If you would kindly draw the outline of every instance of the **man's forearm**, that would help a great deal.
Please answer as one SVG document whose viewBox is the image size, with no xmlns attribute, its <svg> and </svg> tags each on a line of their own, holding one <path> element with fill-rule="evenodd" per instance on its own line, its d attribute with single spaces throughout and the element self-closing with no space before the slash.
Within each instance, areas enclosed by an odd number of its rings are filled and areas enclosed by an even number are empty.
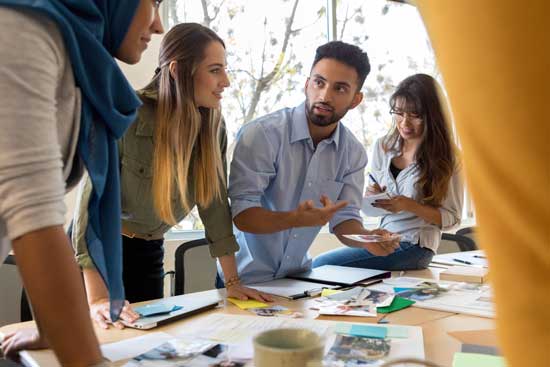
<svg viewBox="0 0 550 367">
<path fill-rule="evenodd" d="M 67 366 L 87 366 L 101 362 L 102 358 L 97 339 L 93 329 L 85 296 L 80 272 L 74 258 L 68 238 L 64 232 L 62 226 L 54 226 L 28 233 L 14 240 L 13 246 L 19 270 L 41 332 L 55 352 L 62 365 Z"/>
<path fill-rule="evenodd" d="M 268 210 L 261 207 L 253 207 L 247 209 L 240 213 L 234 218 L 234 222 L 238 229 L 245 232 L 260 234 L 265 234 L 277 232 L 289 229 L 298 226 L 297 217 L 294 211 L 284 212 L 277 212 Z"/>
</svg>

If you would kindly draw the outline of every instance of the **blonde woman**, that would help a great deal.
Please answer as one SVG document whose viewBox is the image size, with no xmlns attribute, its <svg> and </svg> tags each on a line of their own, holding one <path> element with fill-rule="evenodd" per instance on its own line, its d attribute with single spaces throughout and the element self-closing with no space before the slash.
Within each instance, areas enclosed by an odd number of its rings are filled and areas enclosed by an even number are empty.
<svg viewBox="0 0 550 367">
<path fill-rule="evenodd" d="M 225 43 L 211 30 L 194 22 L 175 25 L 166 35 L 161 45 L 158 67 L 151 82 L 138 93 L 143 103 L 135 122 L 120 141 L 123 259 L 123 276 L 126 298 L 130 303 L 163 297 L 163 235 L 174 225 L 183 219 L 196 204 L 204 225 L 211 255 L 219 259 L 225 276 L 228 296 L 244 299 L 272 300 L 268 296 L 240 285 L 234 255 L 238 248 L 233 232 L 226 187 L 226 156 L 227 140 L 226 131 L 220 111 L 222 93 L 229 83 L 226 71 Z M 79 213 L 74 223 L 73 239 L 79 263 L 83 270 L 89 304 L 94 322 L 107 329 L 109 320 L 107 294 L 86 249 L 82 231 L 87 220 L 84 209 L 89 185 L 87 181 L 83 188 Z M 138 315 L 127 305 L 121 315 L 121 319 L 132 322 Z M 115 327 L 123 327 L 118 321 Z"/>
</svg>

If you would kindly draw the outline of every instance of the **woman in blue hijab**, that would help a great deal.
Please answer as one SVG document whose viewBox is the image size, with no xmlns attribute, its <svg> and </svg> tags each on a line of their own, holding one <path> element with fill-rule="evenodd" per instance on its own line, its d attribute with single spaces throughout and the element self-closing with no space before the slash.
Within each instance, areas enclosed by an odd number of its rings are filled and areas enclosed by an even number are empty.
<svg viewBox="0 0 550 367">
<path fill-rule="evenodd" d="M 93 184 L 93 194 L 88 208 L 89 224 L 85 232 L 90 254 L 109 292 L 111 303 L 111 317 L 116 321 L 124 300 L 121 271 L 119 162 L 116 141 L 134 120 L 140 102 L 114 59 L 131 64 L 137 63 L 153 34 L 164 32 L 158 14 L 159 0 L 0 0 L 0 121 L 2 132 L 0 139 L 0 264 L 10 249 L 14 251 L 19 269 L 32 306 L 41 335 L 34 331 L 8 335 L 1 344 L 6 356 L 14 357 L 18 350 L 49 346 L 53 348 L 62 365 L 93 365 L 101 362 L 101 354 L 93 330 L 79 272 L 63 228 L 64 214 L 63 193 L 77 183 L 85 169 Z"/>
</svg>

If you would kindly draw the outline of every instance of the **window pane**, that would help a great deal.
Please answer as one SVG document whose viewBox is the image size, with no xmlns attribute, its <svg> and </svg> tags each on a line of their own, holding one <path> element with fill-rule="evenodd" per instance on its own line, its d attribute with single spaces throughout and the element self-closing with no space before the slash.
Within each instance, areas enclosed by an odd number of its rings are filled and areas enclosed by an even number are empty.
<svg viewBox="0 0 550 367">
<path fill-rule="evenodd" d="M 183 22 L 196 22 L 211 27 L 226 43 L 228 67 L 232 85 L 224 92 L 222 103 L 223 113 L 227 124 L 230 155 L 235 135 L 243 124 L 255 118 L 284 107 L 298 105 L 304 98 L 303 87 L 311 65 L 316 47 L 327 41 L 326 0 L 274 0 L 269 2 L 253 0 L 204 0 L 198 1 L 171 0 L 166 1 L 168 8 L 168 26 Z M 195 215 L 187 218 L 179 228 L 202 228 L 195 210 Z"/>
<path fill-rule="evenodd" d="M 364 49 L 369 55 L 371 66 L 371 72 L 367 78 L 363 88 L 364 100 L 355 110 L 350 111 L 346 117 L 348 125 L 367 148 L 370 156 L 371 148 L 376 139 L 384 135 L 390 127 L 391 119 L 389 113 L 389 98 L 395 87 L 401 80 L 416 73 L 426 73 L 438 78 L 439 74 L 435 65 L 434 55 L 425 28 L 416 8 L 410 5 L 379 0 L 340 0 L 337 7 L 337 26 L 338 38 L 346 42 L 354 44 Z"/>
</svg>

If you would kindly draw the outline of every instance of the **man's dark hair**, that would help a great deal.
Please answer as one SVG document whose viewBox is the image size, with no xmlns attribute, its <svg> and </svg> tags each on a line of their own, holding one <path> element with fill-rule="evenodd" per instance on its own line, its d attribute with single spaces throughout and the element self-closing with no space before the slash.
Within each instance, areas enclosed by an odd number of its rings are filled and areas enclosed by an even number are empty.
<svg viewBox="0 0 550 367">
<path fill-rule="evenodd" d="M 370 65 L 367 53 L 357 46 L 340 41 L 331 41 L 317 48 L 315 58 L 312 65 L 312 69 L 320 60 L 327 58 L 336 60 L 354 68 L 358 75 L 358 91 L 361 90 L 365 80 L 370 71 Z"/>
</svg>

